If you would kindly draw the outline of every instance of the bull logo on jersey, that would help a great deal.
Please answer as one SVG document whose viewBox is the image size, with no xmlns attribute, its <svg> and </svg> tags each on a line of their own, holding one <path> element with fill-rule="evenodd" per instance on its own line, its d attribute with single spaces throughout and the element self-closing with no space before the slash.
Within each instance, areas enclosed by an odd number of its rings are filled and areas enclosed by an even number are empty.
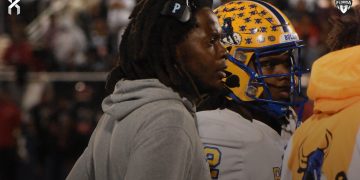
<svg viewBox="0 0 360 180">
<path fill-rule="evenodd" d="M 345 13 L 351 8 L 352 4 L 352 0 L 335 0 L 335 4 L 338 9 L 344 14 Z"/>
<path fill-rule="evenodd" d="M 234 29 L 232 25 L 233 18 L 229 17 L 226 18 L 225 17 L 223 22 L 222 29 L 222 42 L 231 45 L 235 45 L 240 43 L 241 41 L 241 36 L 239 34 L 235 33 L 234 34 Z"/>
<path fill-rule="evenodd" d="M 299 155 L 300 159 L 298 171 L 298 173 L 303 173 L 303 175 L 302 180 L 315 180 L 320 179 L 321 175 L 321 170 L 324 160 L 328 154 L 328 152 L 331 146 L 332 138 L 332 133 L 328 130 L 326 128 L 325 139 L 326 143 L 324 147 L 319 147 L 315 150 L 306 155 L 304 153 L 304 148 L 303 146 L 306 139 L 303 142 L 300 147 Z"/>
</svg>

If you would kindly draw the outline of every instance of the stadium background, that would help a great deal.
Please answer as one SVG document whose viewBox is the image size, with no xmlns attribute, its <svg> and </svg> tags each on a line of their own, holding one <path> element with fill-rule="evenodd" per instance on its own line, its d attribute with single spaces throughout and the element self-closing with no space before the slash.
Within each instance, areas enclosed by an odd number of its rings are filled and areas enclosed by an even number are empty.
<svg viewBox="0 0 360 180">
<path fill-rule="evenodd" d="M 86 146 L 89 138 L 101 114 L 101 101 L 106 95 L 104 90 L 106 74 L 116 63 L 121 32 L 128 22 L 127 18 L 136 1 L 131 0 L 20 0 L 21 13 L 17 16 L 14 9 L 11 16 L 7 12 L 10 1 L 0 1 L 0 180 L 16 179 L 37 180 L 60 180 L 64 179 L 74 162 Z M 306 46 L 303 52 L 303 68 L 310 68 L 315 59 L 328 52 L 326 44 L 327 33 L 331 28 L 328 20 L 332 15 L 341 13 L 334 6 L 334 0 L 267 0 L 286 13 L 293 23 L 301 39 L 305 41 Z M 311 103 L 306 106 L 305 117 L 310 115 Z M 225 1 L 218 1 L 214 1 L 214 8 Z M 358 4 L 360 0 L 353 0 L 353 5 Z M 304 79 L 305 83 L 308 75 Z"/>
</svg>

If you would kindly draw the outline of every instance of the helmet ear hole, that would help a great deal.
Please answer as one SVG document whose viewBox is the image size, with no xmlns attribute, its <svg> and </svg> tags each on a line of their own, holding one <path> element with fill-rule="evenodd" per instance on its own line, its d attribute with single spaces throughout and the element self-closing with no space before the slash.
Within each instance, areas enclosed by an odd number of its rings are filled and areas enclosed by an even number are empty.
<svg viewBox="0 0 360 180">
<path fill-rule="evenodd" d="M 226 78 L 225 84 L 229 87 L 231 88 L 240 87 L 240 79 L 237 75 L 233 75 L 234 74 L 230 75 L 230 76 Z"/>
</svg>

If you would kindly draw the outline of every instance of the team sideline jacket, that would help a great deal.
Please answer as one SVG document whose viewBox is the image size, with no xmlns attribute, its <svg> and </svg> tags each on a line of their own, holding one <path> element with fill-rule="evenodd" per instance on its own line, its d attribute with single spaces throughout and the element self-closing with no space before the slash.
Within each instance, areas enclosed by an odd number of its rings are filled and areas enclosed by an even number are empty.
<svg viewBox="0 0 360 180">
<path fill-rule="evenodd" d="M 314 114 L 302 125 L 296 131 L 289 144 L 284 157 L 282 173 L 282 179 L 330 179 L 360 179 L 360 136 L 359 132 L 360 118 L 360 46 L 357 46 L 330 53 L 322 57 L 314 63 L 309 85 L 308 90 L 308 94 L 310 99 L 314 100 Z"/>
</svg>

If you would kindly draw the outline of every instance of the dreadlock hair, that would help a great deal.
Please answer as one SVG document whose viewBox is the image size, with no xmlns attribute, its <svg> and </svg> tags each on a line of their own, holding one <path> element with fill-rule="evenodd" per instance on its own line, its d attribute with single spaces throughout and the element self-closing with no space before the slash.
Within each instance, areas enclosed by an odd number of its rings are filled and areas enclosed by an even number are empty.
<svg viewBox="0 0 360 180">
<path fill-rule="evenodd" d="M 191 16 L 189 21 L 185 23 L 180 22 L 175 17 L 160 15 L 161 11 L 168 0 L 139 0 L 130 16 L 130 21 L 122 37 L 119 50 L 120 52 L 120 59 L 118 64 L 109 74 L 106 85 L 106 89 L 108 93 L 112 92 L 117 81 L 123 78 L 129 80 L 155 78 L 164 84 L 172 88 L 181 94 L 184 91 L 188 91 L 195 88 L 192 80 L 187 73 L 181 67 L 176 64 L 176 46 L 186 39 L 188 33 L 197 26 L 197 23 L 194 14 L 203 7 L 212 7 L 205 3 L 199 3 L 195 8 L 191 8 Z"/>
<path fill-rule="evenodd" d="M 336 16 L 333 17 L 329 20 L 332 25 L 332 28 L 328 35 L 328 38 L 326 42 L 328 47 L 331 51 L 339 50 L 348 47 L 358 45 L 360 44 L 360 5 L 358 5 L 351 8 L 344 16 L 343 14 Z"/>
</svg>

